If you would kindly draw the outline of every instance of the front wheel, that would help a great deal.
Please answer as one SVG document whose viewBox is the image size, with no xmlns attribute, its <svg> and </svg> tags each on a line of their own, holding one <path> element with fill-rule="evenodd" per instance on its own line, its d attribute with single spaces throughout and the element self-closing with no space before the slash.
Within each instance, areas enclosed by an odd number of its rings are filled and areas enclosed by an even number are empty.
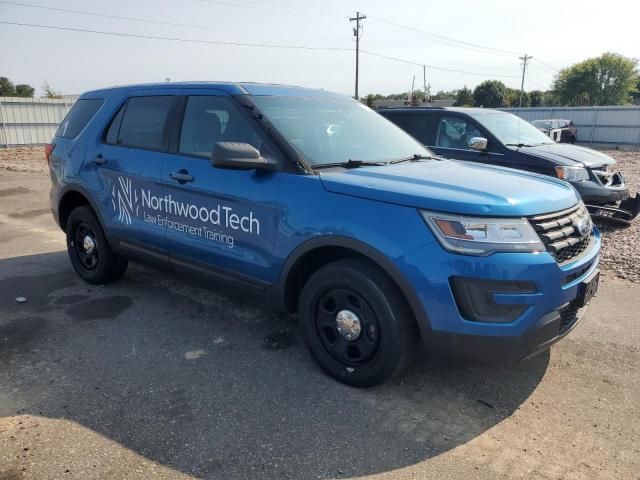
<svg viewBox="0 0 640 480">
<path fill-rule="evenodd" d="M 91 284 L 105 284 L 113 282 L 123 275 L 127 267 L 127 261 L 114 253 L 110 248 L 98 219 L 89 207 L 84 206 L 76 208 L 72 211 L 67 222 L 66 231 L 66 240 L 68 253 L 73 267 L 81 278 Z"/>
<path fill-rule="evenodd" d="M 414 317 L 396 284 L 377 266 L 363 259 L 346 259 L 323 266 L 309 278 L 302 291 L 299 309 L 301 330 L 311 354 L 324 371 L 339 381 L 353 386 L 366 387 L 381 383 L 407 366 L 418 344 L 418 332 Z"/>
</svg>

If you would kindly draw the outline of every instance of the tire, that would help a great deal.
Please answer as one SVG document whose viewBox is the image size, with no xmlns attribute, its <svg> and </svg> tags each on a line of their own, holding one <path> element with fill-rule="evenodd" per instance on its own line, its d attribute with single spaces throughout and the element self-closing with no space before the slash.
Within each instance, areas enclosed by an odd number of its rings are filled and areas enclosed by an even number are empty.
<svg viewBox="0 0 640 480">
<path fill-rule="evenodd" d="M 101 225 L 90 207 L 82 206 L 73 210 L 68 219 L 66 227 L 66 240 L 68 253 L 74 269 L 83 280 L 91 284 L 106 284 L 111 283 L 120 278 L 126 270 L 128 262 L 114 253 L 108 244 Z"/>
<path fill-rule="evenodd" d="M 374 264 L 364 259 L 349 258 L 326 265 L 314 273 L 305 284 L 299 301 L 299 316 L 302 333 L 312 356 L 325 372 L 340 382 L 357 387 L 370 387 L 381 383 L 404 369 L 410 362 L 418 344 L 419 334 L 415 319 L 398 287 L 387 274 Z"/>
</svg>

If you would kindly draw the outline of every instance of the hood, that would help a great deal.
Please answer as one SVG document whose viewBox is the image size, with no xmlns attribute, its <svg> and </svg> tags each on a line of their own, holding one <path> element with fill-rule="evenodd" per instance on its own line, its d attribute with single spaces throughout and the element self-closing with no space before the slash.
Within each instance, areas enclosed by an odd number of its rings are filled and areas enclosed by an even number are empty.
<svg viewBox="0 0 640 480">
<path fill-rule="evenodd" d="M 320 177 L 325 189 L 331 192 L 430 210 L 470 215 L 501 216 L 527 216 L 561 210 L 574 206 L 578 200 L 577 193 L 569 184 L 551 177 L 500 167 L 449 160 L 432 160 L 412 163 L 408 162 L 395 165 L 366 167 L 321 173 Z"/>
<path fill-rule="evenodd" d="M 555 162 L 561 165 L 574 166 L 580 164 L 584 164 L 590 168 L 599 167 L 605 165 L 612 165 L 616 163 L 614 159 L 605 154 L 595 150 L 579 146 L 568 144 L 555 143 L 529 147 L 514 148 L 520 152 Z"/>
</svg>

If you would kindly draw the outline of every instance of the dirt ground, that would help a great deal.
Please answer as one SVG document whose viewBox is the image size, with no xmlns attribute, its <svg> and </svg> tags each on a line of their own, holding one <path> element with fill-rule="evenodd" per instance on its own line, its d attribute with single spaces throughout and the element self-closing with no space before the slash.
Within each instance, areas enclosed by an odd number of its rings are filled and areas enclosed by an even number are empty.
<svg viewBox="0 0 640 480">
<path fill-rule="evenodd" d="M 640 285 L 617 277 L 607 262 L 600 290 L 580 325 L 550 351 L 514 366 L 475 366 L 446 364 L 423 358 L 403 375 L 379 387 L 365 390 L 351 389 L 328 378 L 314 364 L 301 341 L 296 324 L 267 308 L 247 303 L 143 266 L 131 265 L 123 280 L 107 286 L 90 286 L 80 281 L 68 262 L 64 237 L 50 216 L 43 150 L 22 149 L 18 154 L 0 149 L 0 479 L 152 479 L 202 478 L 317 479 L 350 478 L 393 479 L 640 479 L 640 330 L 636 319 L 640 306 Z M 630 182 L 638 153 L 619 161 Z M 629 230 L 606 232 L 608 244 Z"/>
</svg>

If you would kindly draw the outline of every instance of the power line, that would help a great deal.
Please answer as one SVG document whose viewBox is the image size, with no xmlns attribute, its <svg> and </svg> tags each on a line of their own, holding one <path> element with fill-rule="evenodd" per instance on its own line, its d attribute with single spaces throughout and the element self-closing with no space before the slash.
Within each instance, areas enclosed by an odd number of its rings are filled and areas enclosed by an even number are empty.
<svg viewBox="0 0 640 480">
<path fill-rule="evenodd" d="M 375 21 L 391 25 L 430 37 L 435 41 L 459 48 L 464 48 L 472 50 L 479 51 L 486 53 L 492 53 L 500 55 L 513 56 L 517 56 L 521 54 L 518 52 L 490 47 L 485 46 L 470 42 L 459 40 L 441 35 L 431 33 L 414 27 L 391 21 L 379 18 L 374 16 L 369 17 Z"/>
<path fill-rule="evenodd" d="M 440 67 L 435 66 L 430 64 L 417 62 L 391 56 L 363 50 L 361 48 L 360 52 L 372 56 L 382 58 L 395 61 L 402 63 L 418 66 L 425 66 L 433 69 L 451 72 L 490 77 L 505 78 L 519 78 L 519 75 L 499 75 L 489 74 L 477 72 L 465 71 Z"/>
<path fill-rule="evenodd" d="M 310 7 L 299 7 L 299 5 L 285 4 L 280 5 L 276 4 L 268 4 L 247 0 L 240 0 L 242 3 L 236 1 L 210 0 L 195 0 L 202 3 L 223 5 L 242 8 L 256 9 L 256 7 L 263 8 L 278 8 L 285 9 L 290 13 L 320 15 L 335 18 L 344 18 L 346 15 L 341 15 L 329 13 L 325 10 L 315 11 L 307 9 Z M 312 8 L 320 8 L 318 7 L 311 7 Z"/>
<path fill-rule="evenodd" d="M 559 70 L 554 68 L 543 62 L 538 59 L 535 60 L 535 61 L 538 65 L 555 74 L 559 73 Z"/>
<path fill-rule="evenodd" d="M 313 50 L 332 51 L 353 51 L 353 48 L 333 47 L 318 47 L 299 45 L 285 45 L 277 44 L 253 43 L 206 40 L 159 36 L 94 30 L 69 27 L 13 22 L 0 21 L 0 24 L 30 27 L 35 28 L 88 33 L 144 39 L 171 41 L 190 43 L 219 45 L 253 47 L 287 49 Z"/>
<path fill-rule="evenodd" d="M 546 86 L 542 85 L 542 84 L 535 81 L 531 78 L 531 76 L 530 74 L 527 78 L 527 83 L 532 83 L 536 86 L 545 90 L 548 89 L 548 85 Z"/>
<path fill-rule="evenodd" d="M 10 5 L 55 11 L 107 18 L 121 20 L 133 21 L 152 24 L 204 29 L 216 31 L 224 30 L 225 31 L 231 31 L 228 29 L 192 24 L 188 24 L 160 21 L 143 18 L 123 16 L 104 14 L 82 10 L 78 10 L 54 7 L 38 5 L 8 1 L 4 0 L 0 0 L 0 3 Z"/>
<path fill-rule="evenodd" d="M 95 30 L 78 28 L 16 22 L 0 21 L 0 24 L 16 26 L 63 31 L 68 31 L 97 34 L 101 35 L 156 40 L 171 41 L 187 43 L 232 46 L 286 49 L 290 49 L 320 51 L 354 51 L 354 48 L 336 47 L 321 47 L 301 45 L 290 45 L 259 43 L 254 43 L 223 41 L 207 40 L 137 34 L 99 30 Z M 520 76 L 514 75 L 499 75 L 453 69 L 437 66 L 423 62 L 417 62 L 369 51 L 360 49 L 359 52 L 376 57 L 422 67 L 424 66 L 436 70 L 480 76 L 499 78 L 517 78 Z"/>
</svg>

